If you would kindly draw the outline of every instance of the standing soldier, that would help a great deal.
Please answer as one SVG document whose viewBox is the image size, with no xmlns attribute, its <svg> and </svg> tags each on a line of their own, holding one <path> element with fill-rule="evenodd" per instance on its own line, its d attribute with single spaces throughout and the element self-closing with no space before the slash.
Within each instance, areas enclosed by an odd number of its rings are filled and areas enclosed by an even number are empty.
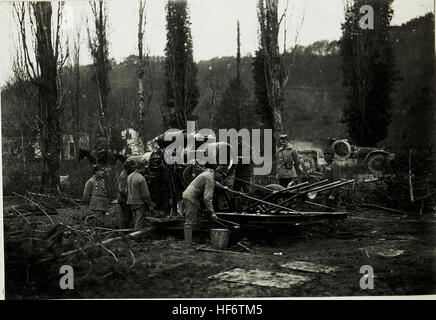
<svg viewBox="0 0 436 320">
<path fill-rule="evenodd" d="M 86 182 L 83 197 L 83 202 L 88 205 L 90 209 L 94 216 L 103 218 L 108 209 L 109 203 L 108 195 L 105 178 L 105 170 L 103 166 L 99 164 L 93 165 L 93 170 L 94 176 L 92 177 Z"/>
<path fill-rule="evenodd" d="M 208 169 L 196 177 L 189 185 L 183 193 L 182 209 L 185 214 L 184 238 L 187 243 L 192 243 L 192 237 L 193 229 L 198 226 L 199 216 L 199 212 L 202 203 L 203 203 L 207 211 L 212 219 L 216 219 L 216 217 L 213 206 L 214 187 L 217 180 L 218 184 L 223 181 L 226 176 L 225 171 L 219 168 L 215 170 Z"/>
<path fill-rule="evenodd" d="M 143 229 L 146 224 L 146 214 L 150 211 L 152 204 L 151 198 L 146 180 L 144 176 L 146 168 L 146 160 L 138 160 L 136 163 L 136 170 L 128 176 L 127 181 L 128 194 L 127 199 L 127 203 L 132 211 L 134 220 L 134 229 Z"/>
<path fill-rule="evenodd" d="M 120 229 L 128 229 L 132 227 L 133 215 L 131 210 L 127 202 L 128 192 L 127 183 L 127 179 L 130 174 L 135 170 L 135 162 L 130 158 L 125 161 L 124 168 L 119 177 L 118 184 L 118 202 L 120 206 L 121 211 L 120 216 Z"/>
<path fill-rule="evenodd" d="M 286 188 L 288 184 L 295 181 L 301 173 L 300 166 L 300 162 L 299 158 L 298 153 L 295 149 L 290 146 L 287 135 L 280 135 L 280 147 L 277 153 L 278 164 L 277 175 L 279 180 L 279 184 Z"/>
</svg>

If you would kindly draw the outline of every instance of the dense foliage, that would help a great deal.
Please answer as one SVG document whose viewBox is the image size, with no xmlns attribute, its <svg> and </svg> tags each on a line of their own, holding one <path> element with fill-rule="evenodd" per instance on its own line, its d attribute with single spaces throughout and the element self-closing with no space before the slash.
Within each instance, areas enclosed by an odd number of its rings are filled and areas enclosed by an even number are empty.
<svg viewBox="0 0 436 320">
<path fill-rule="evenodd" d="M 196 81 L 197 68 L 193 60 L 193 48 L 187 4 L 187 0 L 178 0 L 176 1 L 168 1 L 167 6 L 167 43 L 165 49 L 165 72 L 166 78 L 165 85 L 166 91 L 165 98 L 166 112 L 164 115 L 164 119 L 166 127 L 181 128 L 185 128 L 187 120 L 192 119 L 192 114 L 198 103 L 199 91 Z"/>
<path fill-rule="evenodd" d="M 346 123 L 350 139 L 358 145 L 374 146 L 388 135 L 388 127 L 391 120 L 392 99 L 391 95 L 396 78 L 394 54 L 389 27 L 393 12 L 391 5 L 393 0 L 386 0 L 382 1 L 376 0 L 369 1 L 365 0 L 356 0 L 346 8 L 345 22 L 342 26 L 343 33 L 340 42 L 341 47 L 342 65 L 344 85 L 346 89 L 347 103 L 344 110 L 344 122 Z M 369 4 L 374 9 L 374 28 L 363 29 L 359 24 L 364 15 L 360 12 L 361 7 Z"/>
</svg>

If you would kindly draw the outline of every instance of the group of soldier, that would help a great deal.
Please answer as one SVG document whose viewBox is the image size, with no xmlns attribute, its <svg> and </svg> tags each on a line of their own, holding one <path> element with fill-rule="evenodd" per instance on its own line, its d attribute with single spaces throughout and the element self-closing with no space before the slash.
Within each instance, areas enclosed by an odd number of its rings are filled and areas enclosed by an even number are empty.
<svg viewBox="0 0 436 320">
<path fill-rule="evenodd" d="M 118 203 L 120 207 L 120 229 L 128 229 L 132 227 L 136 229 L 141 229 L 145 227 L 147 214 L 154 209 L 154 204 L 152 201 L 146 180 L 144 175 L 146 170 L 146 162 L 141 160 L 135 161 L 131 159 L 127 159 L 124 165 L 124 169 L 121 173 L 118 179 Z M 102 164 L 97 164 L 92 167 L 94 175 L 86 182 L 83 197 L 83 202 L 88 205 L 91 215 L 100 219 L 104 218 L 109 207 L 109 201 L 107 183 L 105 177 L 105 168 Z"/>
<path fill-rule="evenodd" d="M 143 229 L 147 224 L 147 216 L 152 216 L 154 213 L 155 205 L 151 197 L 145 175 L 147 165 L 146 161 L 140 160 L 134 161 L 128 158 L 124 165 L 124 169 L 121 173 L 118 180 L 118 203 L 120 207 L 120 229 Z M 196 177 L 188 186 L 182 195 L 183 198 L 181 204 L 182 213 L 185 217 L 185 224 L 184 229 L 185 239 L 188 243 L 192 243 L 192 233 L 198 225 L 200 217 L 200 210 L 203 204 L 206 209 L 209 219 L 216 219 L 213 204 L 214 187 L 218 186 L 225 189 L 228 188 L 221 184 L 226 177 L 226 171 L 220 167 L 213 169 L 207 169 Z M 83 202 L 88 205 L 91 215 L 99 219 L 104 219 L 109 206 L 108 192 L 105 177 L 105 169 L 102 165 L 98 164 L 93 166 L 94 175 L 86 182 L 83 197 Z"/>
<path fill-rule="evenodd" d="M 152 200 L 146 178 L 147 164 L 146 160 L 128 158 L 124 164 L 124 168 L 118 179 L 118 203 L 120 207 L 120 215 L 119 220 L 121 229 L 143 229 L 147 224 L 147 216 L 154 215 L 155 204 Z M 191 244 L 193 231 L 198 225 L 200 217 L 201 208 L 205 209 L 208 218 L 213 220 L 217 218 L 215 214 L 213 202 L 215 188 L 228 189 L 224 182 L 228 175 L 228 170 L 223 165 L 206 169 L 189 184 L 182 194 L 181 209 L 181 215 L 185 217 L 184 232 L 185 241 Z M 92 167 L 94 175 L 86 182 L 83 196 L 83 200 L 88 206 L 93 216 L 103 219 L 109 207 L 108 192 L 105 177 L 105 168 L 101 164 L 97 164 Z M 286 187 L 297 180 L 301 172 L 299 156 L 297 152 L 289 143 L 285 134 L 280 139 L 280 147 L 278 151 L 278 172 L 277 177 L 281 186 Z M 237 177 L 249 169 L 244 166 L 240 171 L 236 170 L 234 189 L 239 189 L 245 193 L 249 191 L 248 185 L 249 181 Z"/>
</svg>

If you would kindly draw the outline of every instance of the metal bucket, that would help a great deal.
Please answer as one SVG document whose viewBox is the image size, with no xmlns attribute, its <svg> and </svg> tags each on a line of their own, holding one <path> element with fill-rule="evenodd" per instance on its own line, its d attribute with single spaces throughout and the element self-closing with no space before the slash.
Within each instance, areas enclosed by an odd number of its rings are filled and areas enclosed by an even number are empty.
<svg viewBox="0 0 436 320">
<path fill-rule="evenodd" d="M 220 249 L 226 248 L 228 245 L 230 231 L 227 229 L 212 229 L 210 230 L 210 234 L 211 244 L 215 247 L 216 247 Z"/>
</svg>

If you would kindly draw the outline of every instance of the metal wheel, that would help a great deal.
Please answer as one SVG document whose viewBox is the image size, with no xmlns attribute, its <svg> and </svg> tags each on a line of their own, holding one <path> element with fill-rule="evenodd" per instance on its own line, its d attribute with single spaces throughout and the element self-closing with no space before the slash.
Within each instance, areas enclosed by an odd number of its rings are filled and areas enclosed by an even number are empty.
<svg viewBox="0 0 436 320">
<path fill-rule="evenodd" d="M 303 169 L 304 172 L 308 172 L 308 173 L 316 171 L 316 163 L 314 159 L 309 157 L 301 157 L 300 161 L 302 165 Z"/>
<path fill-rule="evenodd" d="M 386 170 L 387 164 L 386 158 L 385 155 L 381 154 L 376 154 L 371 156 L 370 156 L 368 160 L 367 161 L 367 168 L 370 173 L 375 174 L 381 174 Z"/>
</svg>

